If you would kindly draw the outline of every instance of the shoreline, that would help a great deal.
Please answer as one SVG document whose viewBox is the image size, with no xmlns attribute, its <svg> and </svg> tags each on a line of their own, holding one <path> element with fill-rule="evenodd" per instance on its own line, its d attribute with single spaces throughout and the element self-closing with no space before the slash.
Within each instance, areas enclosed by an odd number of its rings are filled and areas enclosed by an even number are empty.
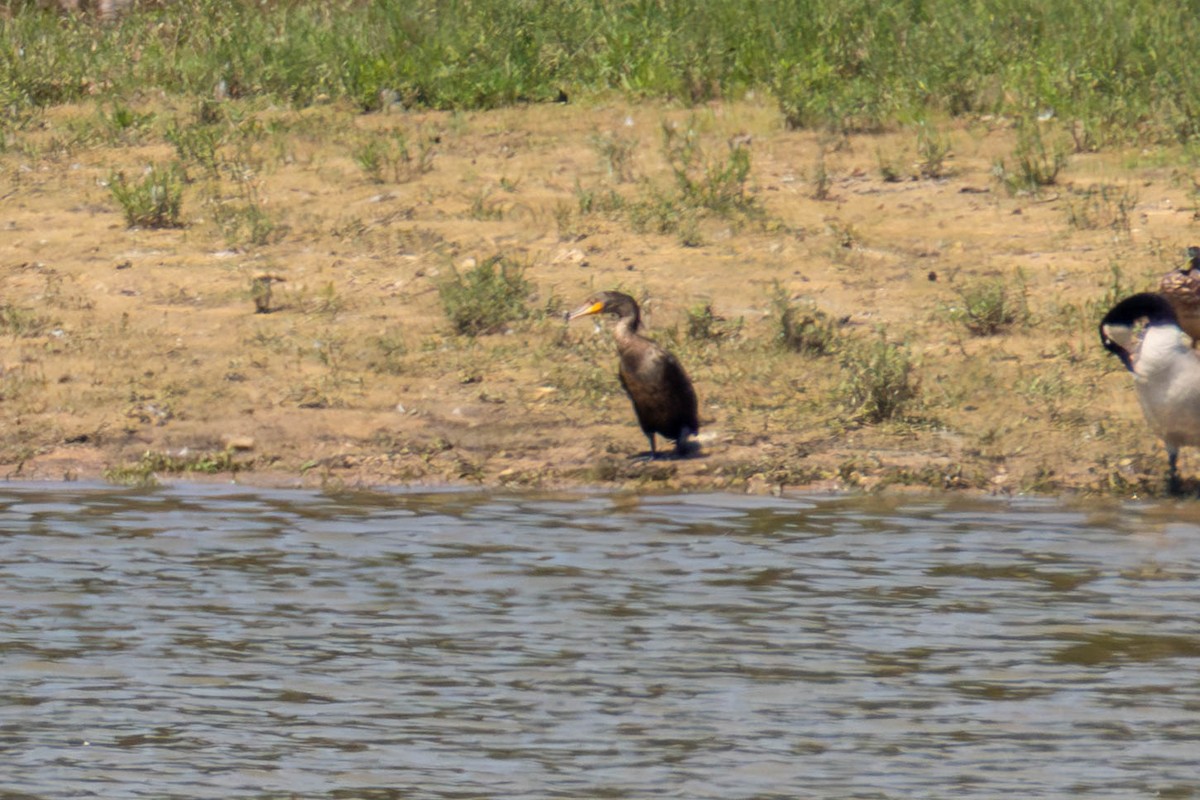
<svg viewBox="0 0 1200 800">
<path fill-rule="evenodd" d="M 2 284 L 0 464 L 9 478 L 96 478 L 136 485 L 159 475 L 255 474 L 255 482 L 331 487 L 443 485 L 504 489 L 578 487 L 694 491 L 932 491 L 1006 495 L 1163 497 L 1167 458 L 1144 423 L 1128 376 L 1096 340 L 1095 323 L 1115 298 L 1153 286 L 1197 237 L 1195 199 L 1170 166 L 1171 152 L 1074 154 L 1056 185 L 1039 194 L 1006 192 L 993 173 L 1014 147 L 1014 131 L 995 120 L 948 123 L 942 177 L 921 176 L 911 129 L 845 137 L 832 146 L 819 133 L 786 130 L 775 108 L 747 101 L 695 109 L 615 102 L 474 112 L 362 114 L 330 105 L 297 113 L 246 106 L 215 123 L 192 120 L 167 104 L 141 109 L 153 126 L 216 125 L 223 139 L 216 162 L 256 167 L 236 180 L 187 165 L 179 228 L 128 227 L 107 180 L 179 158 L 166 140 L 62 145 L 65 135 L 95 122 L 95 106 L 58 107 L 0 156 L 0 166 L 21 179 L 0 207 Z M 560 314 L 599 288 L 624 290 L 642 301 L 650 336 L 679 356 L 700 394 L 702 458 L 644 464 L 629 462 L 645 445 L 616 379 L 616 357 L 608 324 L 564 326 Z M 526 281 L 517 316 L 473 336 L 456 332 L 443 305 L 445 286 L 496 260 L 511 265 Z M 700 167 L 720 167 L 736 141 L 750 164 L 734 210 L 695 205 L 676 188 L 670 155 L 658 144 L 664 125 L 694 131 Z M 400 131 L 431 137 L 426 170 L 393 181 L 366 173 L 354 148 L 393 140 Z M 904 363 L 905 404 L 874 420 L 854 393 L 897 358 Z M 998 293 L 1005 306 L 986 330 L 970 314 L 980 292 Z M 807 350 L 788 340 L 799 318 L 825 338 Z M 1198 494 L 1196 457 L 1185 449 L 1181 462 L 1185 493 Z M 262 274 L 275 277 L 267 313 L 257 313 Z M 611 170 L 612 143 L 624 146 L 623 173 Z"/>
</svg>

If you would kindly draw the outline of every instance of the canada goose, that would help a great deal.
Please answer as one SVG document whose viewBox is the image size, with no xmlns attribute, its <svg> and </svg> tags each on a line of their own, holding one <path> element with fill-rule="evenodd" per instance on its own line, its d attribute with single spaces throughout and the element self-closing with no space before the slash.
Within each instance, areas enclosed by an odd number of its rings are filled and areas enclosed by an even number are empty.
<svg viewBox="0 0 1200 800">
<path fill-rule="evenodd" d="M 1105 315 L 1099 327 L 1101 341 L 1104 347 L 1118 357 L 1133 375 L 1138 398 L 1147 422 L 1165 444 L 1169 461 L 1168 486 L 1171 493 L 1179 490 L 1177 463 L 1180 447 L 1200 445 L 1200 356 L 1189 347 L 1172 306 L 1161 294 L 1139 293 L 1122 300 Z M 1142 321 L 1146 322 L 1140 344 L 1135 344 L 1135 326 Z"/>
<path fill-rule="evenodd" d="M 640 426 L 650 442 L 650 459 L 657 458 L 655 434 L 675 441 L 675 452 L 678 457 L 688 453 L 687 439 L 699 432 L 697 400 L 693 385 L 676 357 L 641 334 L 640 308 L 632 297 L 621 292 L 606 291 L 594 295 L 583 305 L 568 315 L 567 322 L 585 316 L 605 313 L 615 315 L 617 319 L 614 330 L 619 358 L 618 376 L 622 387 L 630 398 Z"/>
<path fill-rule="evenodd" d="M 1200 247 L 1187 247 L 1187 264 L 1164 275 L 1160 281 L 1159 291 L 1170 303 L 1176 314 L 1180 328 L 1192 338 L 1193 344 L 1200 339 Z"/>
</svg>

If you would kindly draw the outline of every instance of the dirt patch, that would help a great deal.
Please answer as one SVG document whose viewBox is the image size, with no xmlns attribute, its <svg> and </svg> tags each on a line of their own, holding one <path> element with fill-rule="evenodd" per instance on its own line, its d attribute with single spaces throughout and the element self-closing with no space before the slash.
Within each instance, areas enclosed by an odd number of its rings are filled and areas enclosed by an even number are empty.
<svg viewBox="0 0 1200 800">
<path fill-rule="evenodd" d="M 773 106 L 747 103 L 688 110 L 616 103 L 592 106 L 553 105 L 464 114 L 357 114 L 330 106 L 299 113 L 244 108 L 229 116 L 213 175 L 186 161 L 182 228 L 129 229 L 106 181 L 180 156 L 153 128 L 130 141 L 100 143 L 79 133 L 97 118 L 93 107 L 57 108 L 0 156 L 8 183 L 0 198 L 2 458 L 7 477 L 48 479 L 180 474 L 286 485 L 367 486 L 396 484 L 749 490 L 914 487 L 1008 493 L 1078 491 L 1127 495 L 1159 492 L 1166 461 L 1141 419 L 1128 378 L 1096 342 L 1095 324 L 1115 290 L 1149 289 L 1196 238 L 1194 182 L 1171 153 L 1073 154 L 1057 184 L 1035 194 L 1008 192 L 996 176 L 1001 163 L 1011 169 L 1015 136 L 1000 120 L 947 126 L 943 177 L 930 178 L 914 130 L 836 139 L 784 129 Z M 645 463 L 630 459 L 646 447 L 617 381 L 609 331 L 585 321 L 567 327 L 558 315 L 595 289 L 620 288 L 642 299 L 651 335 L 680 355 L 701 395 L 702 458 Z M 867 424 L 844 404 L 847 364 L 836 355 L 801 355 L 778 346 L 779 299 L 813 306 L 837 321 L 837 336 L 902 346 L 912 359 L 918 398 L 895 418 Z M 453 336 L 439 301 L 439 283 L 497 254 L 518 261 L 534 288 L 530 317 L 495 335 Z M 722 166 L 735 146 L 749 153 L 748 213 L 687 208 L 663 144 L 663 125 L 696 132 L 703 165 Z M 960 319 L 966 292 L 986 279 L 1002 283 L 1021 304 L 1018 318 L 993 335 L 974 336 Z M 372 174 L 365 142 L 405 144 Z M 266 313 L 256 313 L 256 276 L 276 275 Z M 150 107 L 160 123 L 191 124 L 188 110 Z M 707 308 L 717 329 L 689 336 L 689 321 Z"/>
</svg>

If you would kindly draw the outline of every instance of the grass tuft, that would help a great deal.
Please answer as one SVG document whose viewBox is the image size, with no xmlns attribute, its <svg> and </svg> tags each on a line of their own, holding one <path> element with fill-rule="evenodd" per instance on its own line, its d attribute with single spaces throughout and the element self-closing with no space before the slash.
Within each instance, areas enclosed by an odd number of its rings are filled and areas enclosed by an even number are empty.
<svg viewBox="0 0 1200 800">
<path fill-rule="evenodd" d="M 1136 207 L 1138 200 L 1137 194 L 1127 187 L 1123 188 L 1107 184 L 1102 184 L 1097 186 L 1080 189 L 1072 189 L 1064 194 L 1064 205 L 1069 226 L 1078 230 L 1108 229 L 1127 236 L 1131 230 L 1130 214 Z"/>
<path fill-rule="evenodd" d="M 686 339 L 694 341 L 719 341 L 736 337 L 741 330 L 743 321 L 739 318 L 736 322 L 731 323 L 723 317 L 714 313 L 711 304 L 706 303 L 695 306 L 687 311 Z"/>
<path fill-rule="evenodd" d="M 602 166 L 610 180 L 622 183 L 632 182 L 635 176 L 633 158 L 638 142 L 636 138 L 623 136 L 615 133 L 595 134 L 590 140 L 599 157 Z"/>
<path fill-rule="evenodd" d="M 690 123 L 681 134 L 671 123 L 662 125 L 663 137 L 663 148 L 677 185 L 680 201 L 686 206 L 710 210 L 721 216 L 744 215 L 753 214 L 757 209 L 756 200 L 746 189 L 752 164 L 748 146 L 737 141 L 730 141 L 726 158 L 709 158 L 701 146 L 696 126 Z"/>
<path fill-rule="evenodd" d="M 411 146 L 407 135 L 400 129 L 391 129 L 380 133 L 366 136 L 353 148 L 352 155 L 355 161 L 373 183 L 383 183 L 390 179 L 396 183 L 409 182 L 431 171 L 433 167 L 434 145 L 439 139 L 436 135 L 418 135 L 415 148 Z"/>
<path fill-rule="evenodd" d="M 772 302 L 776 327 L 775 340 L 786 350 L 810 356 L 821 356 L 830 354 L 839 346 L 838 322 L 810 302 L 793 303 L 782 288 L 777 286 Z"/>
<path fill-rule="evenodd" d="M 1047 143 L 1040 124 L 1036 121 L 1026 121 L 1018 127 L 1017 142 L 1012 155 L 1012 165 L 1001 158 L 993 167 L 993 173 L 1001 182 L 1010 194 L 1027 193 L 1036 194 L 1046 187 L 1055 185 L 1062 170 L 1066 168 L 1068 159 L 1066 146 L 1061 143 Z"/>
<path fill-rule="evenodd" d="M 979 279 L 957 289 L 960 302 L 950 309 L 950 318 L 961 324 L 974 336 L 990 336 L 1003 332 L 1016 324 L 1025 322 L 1029 315 L 1024 280 L 1018 274 L 1018 287 L 1012 288 L 1002 277 Z"/>
<path fill-rule="evenodd" d="M 136 487 L 149 487 L 158 485 L 157 475 L 161 473 L 176 474 L 203 474 L 210 475 L 226 473 L 234 474 L 254 467 L 254 460 L 239 461 L 231 450 L 223 450 L 184 455 L 173 455 L 161 452 L 146 451 L 136 462 L 108 468 L 103 473 L 104 479 L 111 483 Z"/>
<path fill-rule="evenodd" d="M 510 323 L 528 318 L 530 314 L 527 302 L 533 287 L 524 277 L 525 267 L 504 256 L 494 256 L 472 268 L 464 274 L 455 271 L 452 277 L 442 282 L 438 287 L 439 295 L 443 308 L 455 332 L 462 335 L 475 336 L 500 332 L 506 329 Z"/>
<path fill-rule="evenodd" d="M 177 163 L 166 166 L 151 165 L 144 173 L 140 181 L 128 179 L 123 172 L 112 173 L 109 180 L 110 191 L 121 207 L 128 227 L 167 228 L 182 227 L 181 212 L 183 185 L 182 171 Z"/>
<path fill-rule="evenodd" d="M 891 344 L 881 335 L 868 341 L 854 340 L 841 349 L 842 380 L 837 390 L 842 406 L 854 418 L 870 423 L 877 423 L 897 418 L 918 398 L 918 385 L 911 356 L 906 346 Z"/>
</svg>

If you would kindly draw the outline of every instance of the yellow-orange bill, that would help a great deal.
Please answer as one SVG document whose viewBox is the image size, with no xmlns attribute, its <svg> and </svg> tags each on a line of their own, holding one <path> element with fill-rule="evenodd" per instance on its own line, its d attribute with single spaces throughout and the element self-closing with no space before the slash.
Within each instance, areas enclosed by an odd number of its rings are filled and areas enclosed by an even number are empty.
<svg viewBox="0 0 1200 800">
<path fill-rule="evenodd" d="M 598 313 L 602 310 L 603 304 L 599 301 L 587 304 L 577 309 L 569 314 L 568 321 L 581 317 Z"/>
</svg>

